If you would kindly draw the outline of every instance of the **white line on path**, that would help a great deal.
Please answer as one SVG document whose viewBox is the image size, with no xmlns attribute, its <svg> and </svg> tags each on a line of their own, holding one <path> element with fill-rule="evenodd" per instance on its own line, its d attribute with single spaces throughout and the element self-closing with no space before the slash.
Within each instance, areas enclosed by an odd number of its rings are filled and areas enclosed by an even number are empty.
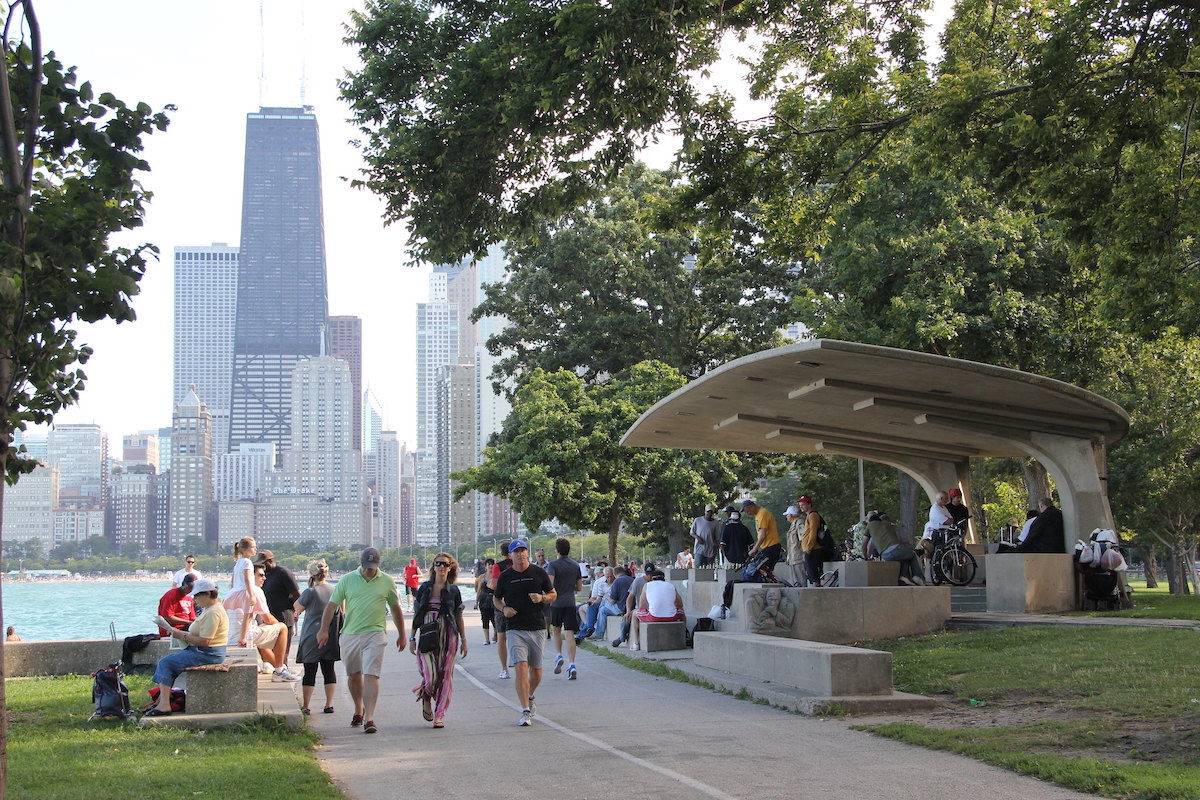
<svg viewBox="0 0 1200 800">
<path fill-rule="evenodd" d="M 739 800 L 715 788 L 688 776 L 658 765 L 614 747 L 603 741 L 583 733 L 565 727 L 545 717 L 539 712 L 535 718 L 537 722 L 559 732 L 670 779 L 718 800 Z M 456 669 L 476 687 L 515 711 L 521 711 L 515 704 L 479 680 L 460 664 L 456 664 Z"/>
</svg>

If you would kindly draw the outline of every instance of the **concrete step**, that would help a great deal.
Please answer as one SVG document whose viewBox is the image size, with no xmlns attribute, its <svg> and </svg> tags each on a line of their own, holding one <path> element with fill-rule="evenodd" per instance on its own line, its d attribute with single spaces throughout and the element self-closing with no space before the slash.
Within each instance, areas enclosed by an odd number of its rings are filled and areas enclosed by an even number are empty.
<svg viewBox="0 0 1200 800">
<path fill-rule="evenodd" d="M 963 587 L 951 587 L 951 609 L 953 613 L 987 612 L 987 593 L 985 587 L 965 586 Z"/>
</svg>

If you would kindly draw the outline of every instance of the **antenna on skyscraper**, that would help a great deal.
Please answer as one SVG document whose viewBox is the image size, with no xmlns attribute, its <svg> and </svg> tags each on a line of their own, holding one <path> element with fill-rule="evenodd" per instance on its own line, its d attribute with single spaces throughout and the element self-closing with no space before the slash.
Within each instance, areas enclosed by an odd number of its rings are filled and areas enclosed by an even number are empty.
<svg viewBox="0 0 1200 800">
<path fill-rule="evenodd" d="M 265 77 L 265 25 L 264 0 L 260 0 L 260 71 L 258 83 L 259 103 L 260 109 L 263 105 Z"/>
<path fill-rule="evenodd" d="M 306 38 L 304 6 L 303 1 L 300 5 L 301 48 L 300 100 L 300 105 L 302 109 L 307 107 L 305 102 L 307 77 L 306 74 Z"/>
</svg>

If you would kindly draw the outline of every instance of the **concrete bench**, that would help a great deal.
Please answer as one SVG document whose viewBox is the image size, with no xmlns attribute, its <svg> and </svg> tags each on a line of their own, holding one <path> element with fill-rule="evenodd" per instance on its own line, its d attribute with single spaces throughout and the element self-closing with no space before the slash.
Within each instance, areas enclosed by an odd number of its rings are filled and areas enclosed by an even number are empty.
<svg viewBox="0 0 1200 800">
<path fill-rule="evenodd" d="M 640 650 L 646 652 L 654 652 L 685 649 L 686 645 L 686 622 L 681 620 L 668 622 L 639 622 Z M 606 640 L 611 642 L 621 635 L 622 617 L 608 617 L 606 624 L 607 628 L 605 636 Z"/>
<path fill-rule="evenodd" d="M 190 714 L 203 714 L 241 712 L 255 712 L 258 707 L 258 665 L 252 661 L 188 667 L 176 682 L 176 686 L 185 688 L 187 693 L 186 712 Z"/>
<path fill-rule="evenodd" d="M 988 557 L 987 608 L 989 612 L 1026 613 L 1056 613 L 1074 610 L 1076 605 L 1074 567 L 1072 554 L 1024 553 L 1002 553 Z"/>
<path fill-rule="evenodd" d="M 860 587 L 893 586 L 899 585 L 900 563 L 891 561 L 873 561 L 856 560 L 843 562 L 841 567 L 839 585 L 843 587 Z"/>
<path fill-rule="evenodd" d="M 820 696 L 887 695 L 892 693 L 892 653 L 832 644 L 748 633 L 707 632 L 694 637 L 694 663 L 698 666 L 781 684 Z"/>
</svg>

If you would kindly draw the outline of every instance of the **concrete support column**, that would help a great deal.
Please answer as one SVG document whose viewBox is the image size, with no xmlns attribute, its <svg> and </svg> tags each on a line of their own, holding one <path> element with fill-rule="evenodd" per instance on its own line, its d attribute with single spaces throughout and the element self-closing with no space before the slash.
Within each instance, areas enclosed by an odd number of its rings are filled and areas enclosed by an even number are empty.
<svg viewBox="0 0 1200 800">
<path fill-rule="evenodd" d="M 963 493 L 964 502 L 969 508 L 971 504 L 969 476 L 969 459 L 954 461 L 899 455 L 889 458 L 888 463 L 910 475 L 925 491 L 931 504 L 936 493 L 958 487 Z M 976 541 L 974 523 L 970 521 L 967 536 L 968 543 Z M 920 538 L 921 531 L 917 530 L 915 534 L 916 538 Z M 918 523 L 923 526 L 925 521 L 919 519 Z"/>
<path fill-rule="evenodd" d="M 1064 552 L 1070 552 L 1078 538 L 1086 540 L 1094 528 L 1114 528 L 1113 518 L 1107 495 L 1106 445 L 1101 437 L 1090 440 L 1032 432 L 1025 441 L 1014 437 L 1011 441 L 1043 464 L 1051 475 L 1058 490 L 1064 517 Z"/>
</svg>

